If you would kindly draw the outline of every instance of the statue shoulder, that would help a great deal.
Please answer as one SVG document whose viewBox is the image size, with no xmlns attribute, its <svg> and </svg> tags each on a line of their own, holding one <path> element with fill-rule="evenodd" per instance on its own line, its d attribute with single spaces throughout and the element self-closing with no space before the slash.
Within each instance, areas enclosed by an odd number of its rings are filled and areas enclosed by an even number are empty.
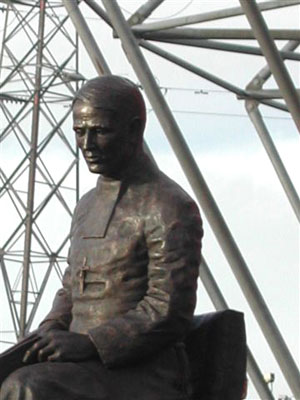
<svg viewBox="0 0 300 400">
<path fill-rule="evenodd" d="M 150 194 L 149 205 L 149 214 L 156 218 L 167 223 L 174 221 L 180 221 L 189 220 L 198 225 L 202 224 L 198 206 L 189 194 L 178 184 L 162 172 L 160 171 L 156 179 L 151 184 L 149 190 Z"/>
<path fill-rule="evenodd" d="M 81 210 L 86 209 L 89 204 L 94 201 L 94 199 L 96 195 L 96 188 L 93 188 L 84 194 L 79 200 L 75 207 L 73 214 L 73 218 L 75 218 Z"/>
<path fill-rule="evenodd" d="M 180 209 L 188 207 L 196 208 L 198 211 L 198 207 L 196 203 L 188 193 L 177 183 L 169 177 L 162 172 L 160 172 L 158 181 L 157 182 L 157 189 L 156 193 L 158 201 L 163 204 L 167 203 L 171 207 L 175 209 Z"/>
</svg>

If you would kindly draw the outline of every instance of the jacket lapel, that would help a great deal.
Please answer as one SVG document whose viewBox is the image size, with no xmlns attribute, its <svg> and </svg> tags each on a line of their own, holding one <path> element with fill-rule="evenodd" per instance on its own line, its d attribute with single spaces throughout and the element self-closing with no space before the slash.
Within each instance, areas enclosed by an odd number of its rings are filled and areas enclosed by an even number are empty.
<svg viewBox="0 0 300 400">
<path fill-rule="evenodd" d="M 97 189 L 94 204 L 86 218 L 85 225 L 87 227 L 89 227 L 88 231 L 83 237 L 87 239 L 90 238 L 104 238 L 106 234 L 109 225 L 116 205 L 120 194 L 121 182 L 119 181 L 106 180 L 100 177 L 97 184 Z"/>
</svg>

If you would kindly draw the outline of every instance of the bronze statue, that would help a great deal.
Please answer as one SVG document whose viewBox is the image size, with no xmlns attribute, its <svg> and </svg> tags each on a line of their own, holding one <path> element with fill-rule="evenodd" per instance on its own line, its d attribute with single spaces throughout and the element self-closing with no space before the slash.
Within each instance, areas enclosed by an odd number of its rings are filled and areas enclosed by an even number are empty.
<svg viewBox="0 0 300 400">
<path fill-rule="evenodd" d="M 100 174 L 97 186 L 82 197 L 75 209 L 72 223 L 69 265 L 64 275 L 63 286 L 57 293 L 51 310 L 38 329 L 38 339 L 24 355 L 25 366 L 14 371 L 1 385 L 0 400 L 135 400 L 156 400 L 187 399 L 189 388 L 187 359 L 182 341 L 189 328 L 194 313 L 202 232 L 200 216 L 196 204 L 178 185 L 162 173 L 143 151 L 143 134 L 146 118 L 145 105 L 138 87 L 128 80 L 117 76 L 105 76 L 90 80 L 76 94 L 73 104 L 74 129 L 77 142 L 91 172 Z"/>
</svg>

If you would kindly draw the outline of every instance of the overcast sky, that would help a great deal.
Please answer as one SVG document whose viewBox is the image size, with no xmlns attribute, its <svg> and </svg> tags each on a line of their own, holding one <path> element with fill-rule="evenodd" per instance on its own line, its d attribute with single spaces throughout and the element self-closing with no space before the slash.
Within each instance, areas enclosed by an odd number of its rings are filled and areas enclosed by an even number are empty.
<svg viewBox="0 0 300 400">
<path fill-rule="evenodd" d="M 146 57 L 160 86 L 164 88 L 163 92 L 210 188 L 280 329 L 292 354 L 299 364 L 299 231 L 297 221 L 253 126 L 247 117 L 243 102 L 234 95 L 151 54 L 145 52 Z M 274 391 L 277 396 L 282 393 L 291 394 L 250 311 L 227 263 L 208 225 L 205 220 L 204 255 L 230 307 L 244 311 L 246 316 L 248 343 L 259 363 L 263 373 L 276 372 Z M 233 55 L 216 51 L 176 47 L 169 45 L 163 47 L 234 84 L 243 88 L 265 64 L 264 58 L 256 56 Z M 299 141 L 297 132 L 289 114 L 264 107 L 260 107 L 273 139 L 295 185 L 299 187 Z M 151 105 L 147 102 L 148 120 L 145 137 L 160 168 L 194 196 L 153 112 Z M 88 22 L 113 72 L 128 77 L 137 82 L 135 75 L 122 52 L 119 41 L 112 39 L 111 32 L 87 7 L 83 7 Z M 239 5 L 239 1 L 168 0 L 153 14 L 152 19 L 186 15 Z M 270 28 L 299 28 L 299 6 L 263 13 Z M 237 17 L 233 19 L 203 24 L 203 27 L 249 27 L 245 17 Z M 203 313 L 214 309 L 203 287 L 199 284 L 197 312 Z M 96 74 L 85 51 L 81 48 L 80 71 L 86 78 L 93 78 Z M 94 186 L 95 176 L 89 174 L 82 160 L 81 194 Z M 43 316 L 53 292 L 59 284 L 54 279 L 45 295 L 47 299 L 38 314 L 39 319 Z M 299 65 L 295 62 L 286 63 L 295 82 L 299 88 Z M 136 9 L 140 1 L 122 1 L 124 16 Z M 1 158 L 13 156 L 1 148 Z M 257 398 L 255 391 L 251 388 L 249 398 Z M 276 87 L 271 78 L 266 87 Z M 257 45 L 253 40 L 250 45 Z"/>
</svg>

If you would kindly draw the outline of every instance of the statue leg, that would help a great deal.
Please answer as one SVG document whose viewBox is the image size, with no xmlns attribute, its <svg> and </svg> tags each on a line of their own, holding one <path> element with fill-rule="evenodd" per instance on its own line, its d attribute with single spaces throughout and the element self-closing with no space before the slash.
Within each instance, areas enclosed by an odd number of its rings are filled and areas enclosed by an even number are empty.
<svg viewBox="0 0 300 400">
<path fill-rule="evenodd" d="M 0 391 L 0 400 L 131 400 L 135 399 L 148 400 L 187 400 L 190 394 L 189 375 L 188 367 L 184 348 L 175 346 L 165 349 L 151 359 L 144 362 L 111 369 L 105 368 L 101 362 L 96 360 L 75 363 L 67 362 L 44 362 L 20 368 L 14 372 L 4 381 Z"/>
<path fill-rule="evenodd" d="M 3 382 L 0 392 L 0 400 L 83 400 L 108 400 L 104 386 L 98 376 L 82 366 L 80 363 L 54 363 L 46 362 L 23 367 L 14 372 Z"/>
</svg>

